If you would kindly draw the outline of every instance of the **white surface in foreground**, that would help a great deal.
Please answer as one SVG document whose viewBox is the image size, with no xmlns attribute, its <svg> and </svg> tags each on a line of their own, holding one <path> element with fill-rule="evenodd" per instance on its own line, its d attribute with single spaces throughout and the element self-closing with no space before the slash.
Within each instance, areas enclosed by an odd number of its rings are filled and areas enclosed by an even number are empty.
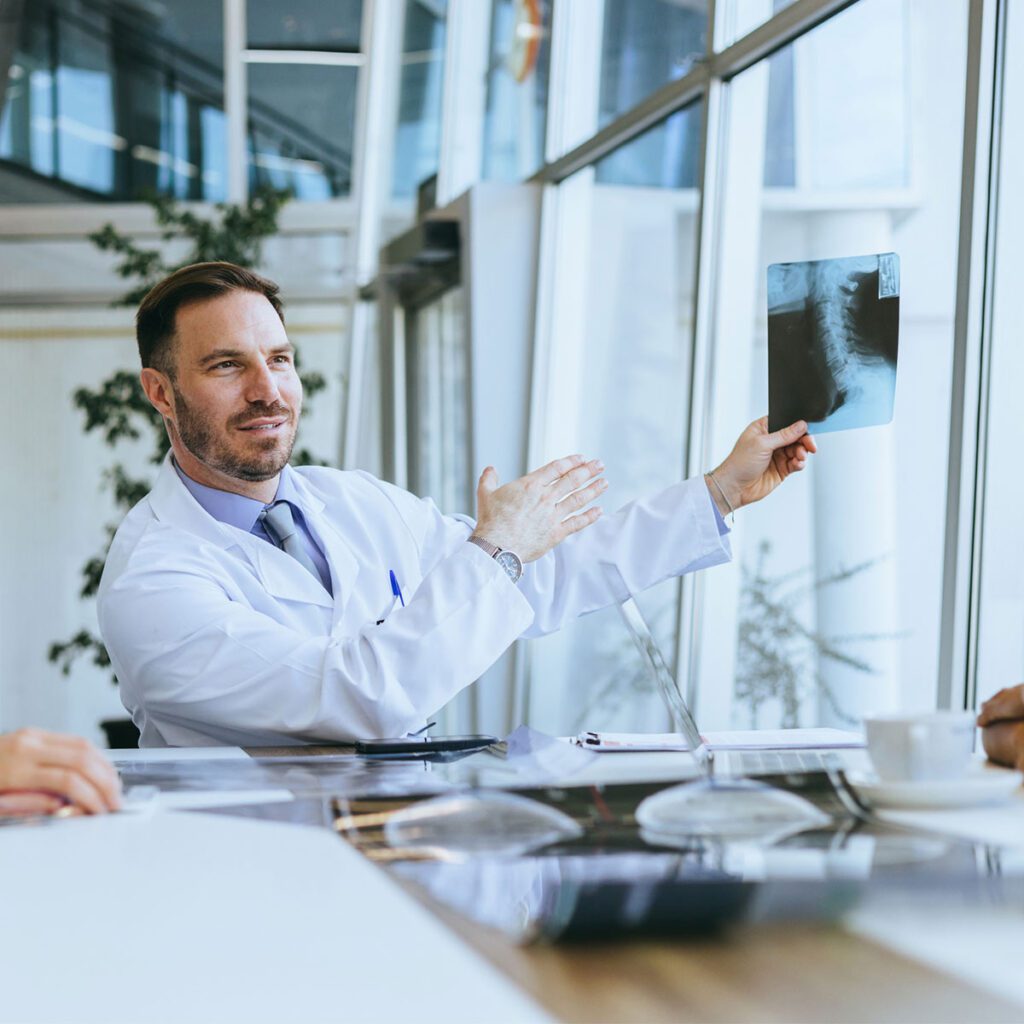
<svg viewBox="0 0 1024 1024">
<path fill-rule="evenodd" d="M 1020 969 L 1021 936 L 1024 932 L 1024 911 L 1013 907 L 972 906 L 965 900 L 963 906 L 932 908 L 914 906 L 900 907 L 888 899 L 885 905 L 858 909 L 847 917 L 844 923 L 847 929 L 904 955 L 1024 1007 L 1024 973 Z"/>
<path fill-rule="evenodd" d="M 0 836 L 0 1020 L 7 1021 L 342 1021 L 538 1021 L 548 1017 L 360 854 L 327 830 L 194 814 L 161 814 L 143 817 L 120 815 L 3 830 Z"/>
</svg>

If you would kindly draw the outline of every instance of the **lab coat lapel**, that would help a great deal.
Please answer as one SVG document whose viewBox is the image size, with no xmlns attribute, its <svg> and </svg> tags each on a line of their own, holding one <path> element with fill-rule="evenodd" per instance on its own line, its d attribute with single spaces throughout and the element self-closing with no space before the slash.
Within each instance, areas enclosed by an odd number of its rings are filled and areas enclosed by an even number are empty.
<svg viewBox="0 0 1024 1024">
<path fill-rule="evenodd" d="M 268 592 L 279 599 L 311 603 L 326 607 L 334 606 L 332 598 L 318 581 L 290 555 L 261 539 L 236 528 L 219 522 L 206 512 L 183 485 L 168 456 L 163 463 L 156 483 L 150 495 L 150 503 L 157 518 L 187 531 L 225 550 L 236 548 L 249 563 Z"/>
<path fill-rule="evenodd" d="M 318 580 L 292 556 L 260 538 L 244 534 L 244 539 L 240 544 L 248 557 L 255 562 L 259 575 L 268 592 L 281 599 L 311 603 L 330 608 L 335 604 L 332 597 Z"/>
<path fill-rule="evenodd" d="M 292 473 L 292 480 L 302 495 L 302 507 L 307 526 L 326 556 L 331 573 L 334 598 L 334 625 L 338 624 L 352 595 L 357 592 L 357 582 L 360 571 L 360 563 L 325 511 L 326 506 L 302 476 Z"/>
</svg>

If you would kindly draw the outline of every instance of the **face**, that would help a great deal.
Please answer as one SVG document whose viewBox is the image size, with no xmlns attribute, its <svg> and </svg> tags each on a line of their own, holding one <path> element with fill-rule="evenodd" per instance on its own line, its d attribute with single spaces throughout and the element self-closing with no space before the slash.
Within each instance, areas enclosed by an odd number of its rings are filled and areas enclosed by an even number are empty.
<svg viewBox="0 0 1024 1024">
<path fill-rule="evenodd" d="M 234 291 L 222 296 L 178 309 L 173 352 L 175 371 L 173 381 L 151 370 L 143 371 L 143 383 L 151 399 L 166 418 L 177 462 L 188 475 L 204 484 L 241 493 L 263 490 L 257 485 L 275 481 L 292 454 L 302 401 L 302 388 L 294 364 L 294 353 L 282 322 L 268 300 L 258 293 Z M 165 395 L 153 394 L 154 375 L 163 379 Z"/>
</svg>

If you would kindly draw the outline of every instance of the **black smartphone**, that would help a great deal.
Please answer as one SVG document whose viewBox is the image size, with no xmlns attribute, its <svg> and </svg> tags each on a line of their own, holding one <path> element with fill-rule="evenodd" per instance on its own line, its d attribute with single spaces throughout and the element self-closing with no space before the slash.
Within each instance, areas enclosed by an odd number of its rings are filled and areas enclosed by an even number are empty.
<svg viewBox="0 0 1024 1024">
<path fill-rule="evenodd" d="M 355 747 L 356 753 L 366 755 L 413 755 L 481 749 L 499 741 L 497 736 L 479 734 L 475 735 L 448 736 L 424 739 L 412 737 L 391 739 L 356 740 Z"/>
</svg>

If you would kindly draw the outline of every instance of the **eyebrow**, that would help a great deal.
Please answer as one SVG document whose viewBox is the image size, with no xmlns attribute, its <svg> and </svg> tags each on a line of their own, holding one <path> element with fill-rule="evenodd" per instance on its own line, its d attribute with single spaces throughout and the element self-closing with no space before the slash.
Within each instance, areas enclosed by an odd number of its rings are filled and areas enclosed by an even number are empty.
<svg viewBox="0 0 1024 1024">
<path fill-rule="evenodd" d="M 228 359 L 238 359 L 247 356 L 248 352 L 239 349 L 221 348 L 212 351 L 199 360 L 198 365 L 204 367 L 218 361 Z M 290 354 L 294 352 L 294 346 L 288 342 L 273 348 L 269 354 L 274 355 L 286 353 Z"/>
</svg>

